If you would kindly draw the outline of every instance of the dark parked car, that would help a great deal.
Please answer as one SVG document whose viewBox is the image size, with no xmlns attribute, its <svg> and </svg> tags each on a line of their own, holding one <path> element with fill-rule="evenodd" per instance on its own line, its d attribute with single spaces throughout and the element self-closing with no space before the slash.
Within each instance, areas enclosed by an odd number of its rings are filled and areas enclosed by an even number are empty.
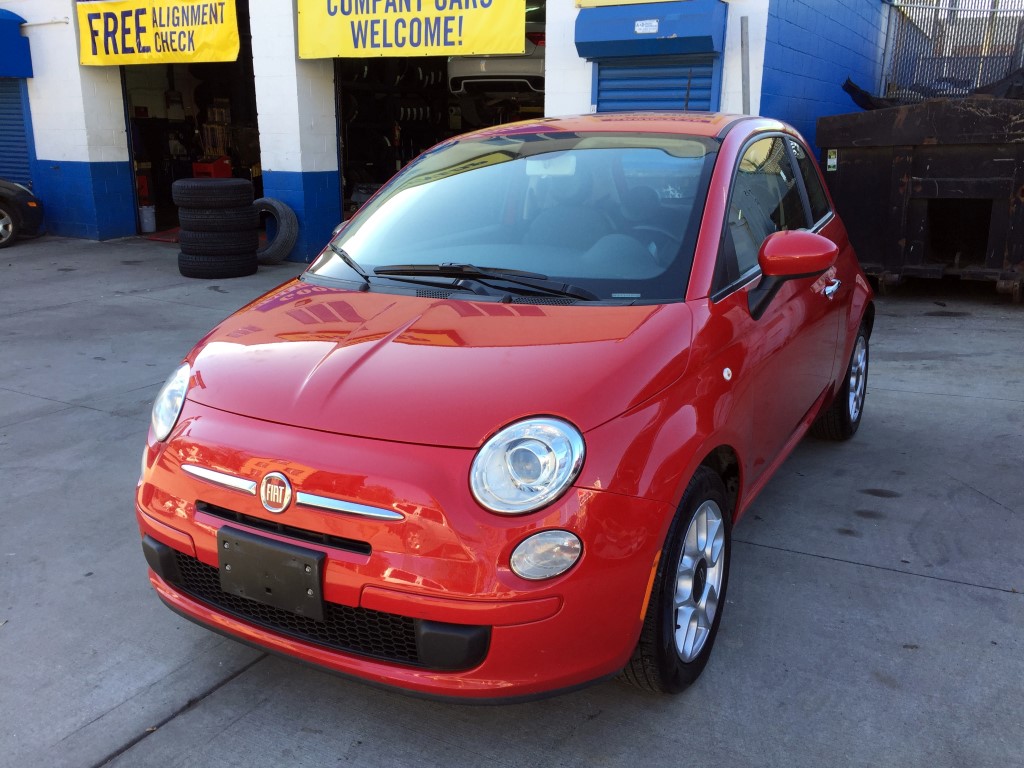
<svg viewBox="0 0 1024 768">
<path fill-rule="evenodd" d="M 43 207 L 41 201 L 33 195 L 29 189 L 17 183 L 0 180 L 0 249 L 9 246 L 20 236 L 34 236 L 42 233 L 43 219 Z"/>
<path fill-rule="evenodd" d="M 449 87 L 452 93 L 461 94 L 468 91 L 481 92 L 544 92 L 546 34 L 544 2 L 528 2 L 526 10 L 524 50 L 523 54 L 508 54 L 461 56 L 450 57 L 448 61 Z"/>
</svg>

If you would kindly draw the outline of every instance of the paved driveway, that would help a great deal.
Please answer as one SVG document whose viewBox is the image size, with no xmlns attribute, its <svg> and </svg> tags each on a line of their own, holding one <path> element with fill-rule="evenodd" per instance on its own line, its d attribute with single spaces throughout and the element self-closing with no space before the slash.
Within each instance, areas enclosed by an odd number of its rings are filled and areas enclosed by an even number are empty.
<svg viewBox="0 0 1024 768">
<path fill-rule="evenodd" d="M 149 587 L 131 507 L 152 396 L 193 342 L 224 315 L 297 272 L 297 264 L 262 269 L 255 277 L 222 281 L 191 281 L 177 275 L 174 247 L 135 239 L 107 243 L 44 237 L 0 252 L 0 760 L 0 766 L 482 766 L 683 766 L 1013 766 L 1024 762 L 1024 310 L 985 290 L 948 292 L 935 282 L 923 292 L 879 299 L 865 422 L 853 442 L 841 445 L 804 440 L 737 529 L 728 603 L 714 656 L 699 683 L 679 698 L 652 698 L 613 681 L 556 699 L 502 708 L 430 703 L 328 675 L 243 646 L 188 623 L 163 607 Z"/>
</svg>

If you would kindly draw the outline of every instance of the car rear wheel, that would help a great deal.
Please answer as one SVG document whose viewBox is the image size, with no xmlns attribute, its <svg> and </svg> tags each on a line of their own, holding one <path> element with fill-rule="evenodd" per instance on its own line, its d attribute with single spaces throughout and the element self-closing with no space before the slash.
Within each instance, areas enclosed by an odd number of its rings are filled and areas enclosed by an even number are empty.
<svg viewBox="0 0 1024 768">
<path fill-rule="evenodd" d="M 18 225 L 12 211 L 3 205 L 0 205 L 0 248 L 6 247 L 14 242 L 18 235 Z"/>
<path fill-rule="evenodd" d="M 708 661 L 721 620 L 728 580 L 731 543 L 731 506 L 726 489 L 720 477 L 708 467 L 700 467 L 690 481 L 669 531 L 660 559 L 639 642 L 622 675 L 626 681 L 644 690 L 666 693 L 680 693 L 698 678 Z"/>
<path fill-rule="evenodd" d="M 843 384 L 832 405 L 814 421 L 810 431 L 813 436 L 823 439 L 838 441 L 850 439 L 857 431 L 862 419 L 865 402 L 869 363 L 869 347 L 866 329 L 862 326 L 859 330 Z"/>
</svg>

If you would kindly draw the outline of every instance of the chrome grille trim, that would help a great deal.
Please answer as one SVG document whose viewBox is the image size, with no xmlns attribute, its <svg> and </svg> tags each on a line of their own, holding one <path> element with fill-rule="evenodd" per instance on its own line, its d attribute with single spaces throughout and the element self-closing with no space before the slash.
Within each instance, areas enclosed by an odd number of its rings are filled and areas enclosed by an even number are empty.
<svg viewBox="0 0 1024 768">
<path fill-rule="evenodd" d="M 255 496 L 257 491 L 257 482 L 192 464 L 181 464 L 182 470 L 198 478 L 219 486 L 238 491 Z"/>
<path fill-rule="evenodd" d="M 295 497 L 295 503 L 298 505 L 336 513 L 348 514 L 360 517 L 386 521 L 394 521 L 403 520 L 405 516 L 396 511 L 349 502 L 299 491 Z M 183 471 L 212 484 L 251 495 L 257 495 L 258 482 L 192 464 L 181 464 Z"/>
<path fill-rule="evenodd" d="M 327 511 L 348 514 L 380 520 L 395 521 L 404 519 L 404 515 L 395 511 L 348 502 L 303 492 L 296 492 L 296 505 L 311 507 Z"/>
</svg>

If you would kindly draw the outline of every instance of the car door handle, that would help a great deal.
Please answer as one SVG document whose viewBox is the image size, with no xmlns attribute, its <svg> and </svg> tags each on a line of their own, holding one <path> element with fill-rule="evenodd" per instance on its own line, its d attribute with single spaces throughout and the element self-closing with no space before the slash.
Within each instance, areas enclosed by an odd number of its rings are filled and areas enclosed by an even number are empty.
<svg viewBox="0 0 1024 768">
<path fill-rule="evenodd" d="M 832 279 L 823 289 L 822 294 L 831 301 L 841 285 L 841 281 L 837 279 Z"/>
</svg>

